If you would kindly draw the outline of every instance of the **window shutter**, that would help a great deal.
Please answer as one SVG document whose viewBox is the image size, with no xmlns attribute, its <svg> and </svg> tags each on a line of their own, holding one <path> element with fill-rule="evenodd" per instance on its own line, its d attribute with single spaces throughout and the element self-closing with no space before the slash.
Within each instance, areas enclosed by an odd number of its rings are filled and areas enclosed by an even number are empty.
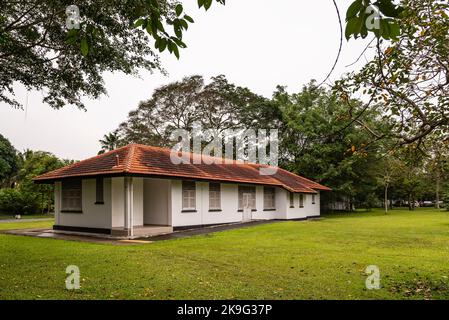
<svg viewBox="0 0 449 320">
<path fill-rule="evenodd" d="M 220 183 L 209 183 L 209 209 L 216 210 L 221 209 L 221 187 Z"/>
<path fill-rule="evenodd" d="M 104 202 L 104 179 L 102 178 L 97 178 L 96 181 L 96 204 L 103 204 Z"/>
<path fill-rule="evenodd" d="M 82 180 L 66 180 L 62 182 L 61 203 L 61 211 L 75 211 L 77 212 L 82 210 Z"/>
<path fill-rule="evenodd" d="M 196 208 L 196 185 L 194 181 L 183 181 L 182 184 L 182 206 L 183 210 L 195 210 Z"/>
<path fill-rule="evenodd" d="M 273 187 L 264 187 L 264 209 L 275 209 L 275 188 Z"/>
</svg>

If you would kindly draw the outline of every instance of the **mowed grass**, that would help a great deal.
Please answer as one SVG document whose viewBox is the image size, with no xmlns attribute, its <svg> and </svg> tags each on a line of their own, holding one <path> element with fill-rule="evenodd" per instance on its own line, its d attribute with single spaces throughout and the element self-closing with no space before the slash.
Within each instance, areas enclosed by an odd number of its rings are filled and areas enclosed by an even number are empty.
<svg viewBox="0 0 449 320">
<path fill-rule="evenodd" d="M 395 210 L 386 216 L 380 211 L 351 214 L 330 215 L 319 221 L 281 222 L 187 238 L 132 246 L 122 246 L 86 243 L 0 234 L 0 299 L 449 299 L 449 212 L 430 209 L 422 209 L 414 212 Z M 67 265 L 77 265 L 81 272 L 81 289 L 76 291 L 65 290 L 66 269 Z M 380 290 L 367 290 L 365 286 L 365 267 L 375 265 L 380 268 L 381 286 Z"/>
<path fill-rule="evenodd" d="M 47 228 L 51 228 L 54 224 L 54 219 L 49 218 L 49 219 L 42 220 L 38 221 L 29 221 L 7 222 L 1 222 L 0 220 L 0 232 L 5 230 L 22 229 L 34 229 Z"/>
<path fill-rule="evenodd" d="M 49 214 L 41 214 L 43 215 L 38 214 L 40 215 L 23 215 L 21 216 L 21 220 L 36 219 L 54 219 L 54 216 Z M 10 214 L 8 214 L 0 213 L 0 222 L 2 222 L 2 220 L 8 220 L 15 219 L 15 216 Z"/>
</svg>

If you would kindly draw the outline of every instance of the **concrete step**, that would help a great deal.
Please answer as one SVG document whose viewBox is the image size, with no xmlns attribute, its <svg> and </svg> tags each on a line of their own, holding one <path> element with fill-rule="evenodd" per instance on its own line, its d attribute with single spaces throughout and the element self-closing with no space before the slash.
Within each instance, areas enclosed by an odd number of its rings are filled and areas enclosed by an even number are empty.
<svg viewBox="0 0 449 320">
<path fill-rule="evenodd" d="M 150 237 L 159 235 L 168 234 L 173 232 L 173 227 L 169 226 L 139 226 L 133 228 L 133 238 L 144 237 Z M 122 228 L 114 228 L 110 231 L 112 236 L 122 237 L 126 237 L 128 234 L 127 230 L 125 230 Z"/>
</svg>

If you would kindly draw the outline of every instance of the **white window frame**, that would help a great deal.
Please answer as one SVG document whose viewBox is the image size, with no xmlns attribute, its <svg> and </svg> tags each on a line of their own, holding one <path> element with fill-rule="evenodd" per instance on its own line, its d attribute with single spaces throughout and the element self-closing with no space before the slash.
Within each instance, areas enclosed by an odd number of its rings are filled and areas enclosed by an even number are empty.
<svg viewBox="0 0 449 320">
<path fill-rule="evenodd" d="M 74 179 L 72 180 L 66 180 L 61 181 L 61 212 L 72 213 L 82 213 L 82 179 Z"/>
<path fill-rule="evenodd" d="M 299 193 L 299 206 L 300 208 L 304 208 L 304 199 L 305 195 L 301 193 L 300 195 Z"/>
<path fill-rule="evenodd" d="M 263 189 L 264 195 L 264 210 L 275 210 L 276 208 L 276 192 L 275 187 L 264 187 L 264 191 Z"/>
<path fill-rule="evenodd" d="M 196 211 L 196 182 L 194 181 L 182 181 L 182 211 Z"/>
<path fill-rule="evenodd" d="M 220 183 L 216 183 L 210 182 L 209 185 L 209 210 L 212 211 L 221 211 L 221 185 Z M 216 186 L 212 189 L 211 187 L 213 186 Z"/>
<path fill-rule="evenodd" d="M 295 203 L 294 199 L 295 193 L 291 192 L 289 192 L 289 204 L 290 208 L 294 208 L 294 201 Z"/>
</svg>

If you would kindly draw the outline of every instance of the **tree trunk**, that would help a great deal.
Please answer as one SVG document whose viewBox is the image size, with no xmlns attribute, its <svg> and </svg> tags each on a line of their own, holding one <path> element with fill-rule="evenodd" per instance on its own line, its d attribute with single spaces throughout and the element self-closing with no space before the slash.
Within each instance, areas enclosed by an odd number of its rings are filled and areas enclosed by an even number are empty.
<svg viewBox="0 0 449 320">
<path fill-rule="evenodd" d="M 388 212 L 388 184 L 385 184 L 384 197 L 385 214 L 389 213 Z"/>
<path fill-rule="evenodd" d="M 45 214 L 44 213 L 45 207 L 44 198 L 44 194 L 45 193 L 41 192 L 41 215 Z"/>
<path fill-rule="evenodd" d="M 435 205 L 436 209 L 440 209 L 440 205 L 439 203 L 440 199 L 439 195 L 440 191 L 440 174 L 441 173 L 437 172 L 436 181 L 436 203 Z"/>
<path fill-rule="evenodd" d="M 412 211 L 413 209 L 412 199 L 412 195 L 410 194 L 409 193 L 408 197 L 409 211 Z"/>
</svg>

